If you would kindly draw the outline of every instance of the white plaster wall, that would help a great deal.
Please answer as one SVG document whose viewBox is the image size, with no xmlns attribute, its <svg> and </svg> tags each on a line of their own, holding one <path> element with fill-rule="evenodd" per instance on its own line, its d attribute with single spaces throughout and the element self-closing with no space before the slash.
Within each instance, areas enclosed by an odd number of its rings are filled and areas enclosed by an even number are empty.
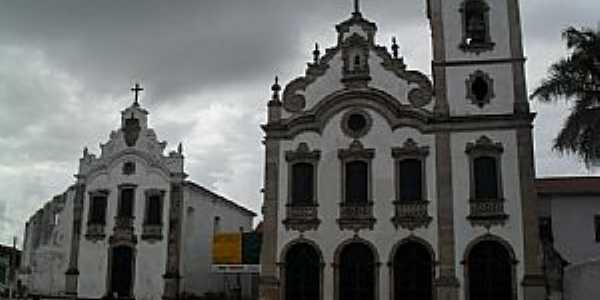
<svg viewBox="0 0 600 300">
<path fill-rule="evenodd" d="M 462 32 L 462 15 L 459 10 L 464 0 L 442 0 L 443 11 L 442 15 L 444 26 L 444 31 L 446 55 L 446 60 L 474 60 L 497 59 L 509 58 L 511 56 L 510 51 L 510 44 L 508 12 L 506 0 L 487 0 L 486 2 L 489 6 L 490 37 L 495 46 L 492 51 L 486 51 L 479 54 L 468 52 L 463 52 L 459 47 L 462 42 L 463 35 Z"/>
<path fill-rule="evenodd" d="M 473 66 L 451 67 L 447 68 L 447 93 L 450 110 L 451 115 L 456 116 L 484 115 L 497 114 L 512 114 L 514 110 L 514 91 L 512 66 L 509 64 L 494 64 L 490 65 L 481 65 Z M 495 97 L 492 98 L 489 103 L 485 105 L 481 108 L 477 105 L 467 98 L 467 87 L 466 82 L 471 74 L 478 70 L 481 70 L 489 75 L 493 81 L 493 89 Z"/>
<path fill-rule="evenodd" d="M 83 210 L 82 235 L 80 244 L 79 265 L 79 285 L 78 289 L 80 297 L 96 298 L 104 296 L 107 288 L 108 256 L 110 247 L 108 240 L 113 232 L 118 202 L 118 186 L 125 183 L 138 185 L 135 193 L 134 214 L 134 232 L 138 238 L 138 242 L 136 246 L 134 286 L 134 296 L 141 299 L 161 299 L 164 283 L 162 276 L 165 272 L 166 260 L 167 238 L 170 184 L 168 177 L 159 170 L 148 166 L 147 162 L 139 157 L 132 154 L 121 157 L 111 163 L 108 170 L 91 175 L 86 188 Z M 146 189 L 159 189 L 165 191 L 163 206 L 163 239 L 158 242 L 149 242 L 141 239 L 142 225 L 144 221 L 145 205 L 145 193 Z M 107 236 L 103 241 L 93 242 L 85 238 L 89 208 L 89 192 L 99 189 L 106 189 L 110 190 L 107 203 L 107 216 L 105 230 Z M 126 161 L 136 161 L 136 173 L 132 175 L 122 175 L 122 163 Z"/>
<path fill-rule="evenodd" d="M 58 212 L 57 223 L 44 225 L 42 226 L 52 226 L 52 231 L 50 236 L 46 243 L 41 242 L 37 249 L 28 248 L 29 255 L 31 258 L 31 264 L 29 266 L 32 272 L 26 283 L 30 292 L 47 295 L 60 295 L 65 293 L 65 273 L 68 267 L 70 248 L 70 243 L 72 232 L 73 205 L 74 191 L 70 190 L 66 192 L 66 199 L 63 208 Z M 55 202 L 51 202 L 44 207 L 53 211 L 58 204 Z"/>
<path fill-rule="evenodd" d="M 600 299 L 600 285 L 598 284 L 600 281 L 600 260 L 595 260 L 580 264 L 573 265 L 565 268 L 564 289 L 564 299 L 569 300 L 589 300 Z"/>
<path fill-rule="evenodd" d="M 552 225 L 554 236 L 554 246 L 563 257 L 571 264 L 578 264 L 595 259 L 600 259 L 600 243 L 595 241 L 594 215 L 600 215 L 600 197 L 588 196 L 553 196 L 551 199 L 551 207 Z"/>
<path fill-rule="evenodd" d="M 212 244 L 214 229 L 214 220 L 217 215 L 220 219 L 219 226 L 221 232 L 239 232 L 241 227 L 244 232 L 252 231 L 252 217 L 226 204 L 221 200 L 187 185 L 184 194 L 183 244 L 181 265 L 183 277 L 182 291 L 200 296 L 207 292 L 216 292 L 225 291 L 224 275 L 211 273 L 210 269 L 212 264 Z M 245 277 L 242 284 L 246 295 L 250 294 L 250 281 Z"/>
<path fill-rule="evenodd" d="M 470 242 L 488 233 L 484 227 L 473 227 L 467 219 L 469 214 L 470 180 L 469 160 L 465 151 L 467 143 L 474 142 L 484 134 L 495 142 L 500 142 L 504 148 L 501 160 L 503 191 L 505 200 L 504 207 L 504 212 L 510 216 L 504 226 L 493 226 L 488 232 L 507 241 L 512 247 L 518 261 L 517 268 L 517 287 L 519 291 L 518 295 L 519 299 L 523 299 L 520 283 L 523 277 L 523 246 L 522 223 L 519 172 L 519 165 L 516 140 L 516 132 L 512 130 L 498 131 L 451 133 L 452 169 L 455 243 L 456 247 L 456 276 L 464 287 L 464 269 L 462 263 L 466 248 Z M 460 289 L 460 299 L 464 298 L 464 290 Z"/>
<path fill-rule="evenodd" d="M 373 110 L 365 109 L 373 119 L 373 126 L 368 135 L 360 139 L 365 148 L 375 148 L 376 152 L 372 164 L 372 192 L 374 204 L 374 216 L 377 220 L 374 230 L 361 230 L 359 236 L 369 241 L 377 248 L 379 259 L 382 264 L 380 268 L 379 287 L 381 299 L 387 299 L 389 291 L 389 270 L 386 265 L 390 258 L 392 247 L 397 243 L 410 235 L 408 230 L 395 228 L 391 222 L 394 212 L 395 189 L 394 184 L 394 163 L 391 153 L 391 148 L 403 145 L 407 138 L 412 138 L 421 146 L 430 146 L 430 153 L 426 160 L 427 194 L 430 200 L 429 213 L 434 219 L 427 229 L 421 228 L 414 231 L 414 235 L 427 241 L 437 253 L 437 222 L 435 216 L 437 215 L 435 171 L 435 155 L 434 138 L 430 135 L 424 135 L 414 129 L 402 128 L 392 131 L 386 120 Z M 334 251 L 340 244 L 354 236 L 353 231 L 340 231 L 336 221 L 339 215 L 339 205 L 341 198 L 340 162 L 338 158 L 338 149 L 347 149 L 352 140 L 343 134 L 340 125 L 344 110 L 333 117 L 326 126 L 322 136 L 312 132 L 302 133 L 290 141 L 282 142 L 280 157 L 279 201 L 278 254 L 281 262 L 282 250 L 287 244 L 300 236 L 298 231 L 286 231 L 281 222 L 286 216 L 285 205 L 288 198 L 288 166 L 285 160 L 285 151 L 296 150 L 301 142 L 307 143 L 311 150 L 317 149 L 322 152 L 318 167 L 317 200 L 319 204 L 318 215 L 322 222 L 318 230 L 305 232 L 302 236 L 318 243 L 326 264 L 324 271 L 324 299 L 330 299 L 334 293 L 333 270 L 331 264 L 334 260 Z"/>
</svg>

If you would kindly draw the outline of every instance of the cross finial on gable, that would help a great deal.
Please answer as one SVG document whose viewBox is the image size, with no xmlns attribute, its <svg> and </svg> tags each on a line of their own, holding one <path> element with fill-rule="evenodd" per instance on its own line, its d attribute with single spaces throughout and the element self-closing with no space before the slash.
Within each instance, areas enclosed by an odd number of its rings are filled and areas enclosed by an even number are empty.
<svg viewBox="0 0 600 300">
<path fill-rule="evenodd" d="M 138 98 L 139 96 L 139 92 L 144 90 L 144 89 L 140 87 L 139 83 L 137 83 L 136 82 L 135 87 L 131 88 L 131 92 L 132 90 L 135 94 L 135 100 L 134 105 L 139 106 Z"/>
<path fill-rule="evenodd" d="M 354 0 L 354 13 L 356 14 L 360 14 L 360 0 Z"/>
</svg>

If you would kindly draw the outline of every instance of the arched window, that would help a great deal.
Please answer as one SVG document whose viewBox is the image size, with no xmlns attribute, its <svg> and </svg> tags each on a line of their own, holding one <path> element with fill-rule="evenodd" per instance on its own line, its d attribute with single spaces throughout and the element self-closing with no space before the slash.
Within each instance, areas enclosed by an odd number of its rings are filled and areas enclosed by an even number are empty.
<svg viewBox="0 0 600 300">
<path fill-rule="evenodd" d="M 433 267 L 431 255 L 427 249 L 422 245 L 416 242 L 409 242 L 399 246 L 395 253 L 393 260 L 393 286 L 394 300 L 431 300 L 433 288 Z"/>
<path fill-rule="evenodd" d="M 303 162 L 301 163 L 296 163 L 292 165 L 292 193 L 291 204 L 294 206 L 308 206 L 314 203 L 313 197 L 314 189 L 314 168 L 312 164 Z"/>
<path fill-rule="evenodd" d="M 491 41 L 490 34 L 489 11 L 490 9 L 487 3 L 483 0 L 464 0 L 461 10 L 463 21 L 463 42 L 462 40 L 461 48 L 466 51 L 470 51 L 479 52 L 492 49 L 494 45 Z"/>
<path fill-rule="evenodd" d="M 317 252 L 312 246 L 305 243 L 301 243 L 292 246 L 287 252 L 285 256 L 285 300 L 316 300 L 320 299 L 320 291 L 321 269 L 320 257 Z"/>
<path fill-rule="evenodd" d="M 420 201 L 424 200 L 423 195 L 423 185 L 422 181 L 423 177 L 422 170 L 422 161 L 417 159 L 406 159 L 399 162 L 399 201 Z"/>
<path fill-rule="evenodd" d="M 486 199 L 499 199 L 498 188 L 498 174 L 496 157 L 482 156 L 474 159 L 473 163 L 473 167 L 475 186 L 475 199 L 481 200 Z"/>
<path fill-rule="evenodd" d="M 343 248 L 339 256 L 339 284 L 338 289 L 339 295 L 338 299 L 349 300 L 369 300 L 375 299 L 375 276 L 376 266 L 375 257 L 372 251 L 367 245 L 360 243 L 351 243 Z"/>
<path fill-rule="evenodd" d="M 512 259 L 508 249 L 496 241 L 486 240 L 479 243 L 472 247 L 467 258 L 468 285 L 469 299 L 476 300 L 509 300 L 514 299 L 513 270 Z"/>
<path fill-rule="evenodd" d="M 348 204 L 366 204 L 369 202 L 368 195 L 368 163 L 361 161 L 352 161 L 347 163 L 345 168 L 346 174 L 345 173 L 346 178 L 345 183 L 346 186 L 345 191 L 345 202 Z"/>
</svg>

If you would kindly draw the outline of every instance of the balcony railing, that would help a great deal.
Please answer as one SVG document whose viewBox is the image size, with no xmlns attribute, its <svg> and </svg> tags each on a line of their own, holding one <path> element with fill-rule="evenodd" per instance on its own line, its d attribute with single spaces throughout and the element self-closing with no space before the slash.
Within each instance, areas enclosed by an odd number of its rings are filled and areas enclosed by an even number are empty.
<svg viewBox="0 0 600 300">
<path fill-rule="evenodd" d="M 141 236 L 142 240 L 155 241 L 162 240 L 163 237 L 162 232 L 163 227 L 162 224 L 144 224 L 143 227 Z"/>
<path fill-rule="evenodd" d="M 115 219 L 115 224 L 113 230 L 113 234 L 110 238 L 110 243 L 119 242 L 128 242 L 137 243 L 137 238 L 134 233 L 134 217 L 126 216 L 116 216 Z"/>
<path fill-rule="evenodd" d="M 310 230 L 317 230 L 320 223 L 321 222 L 318 218 L 318 205 L 306 205 L 302 206 L 294 205 L 288 205 L 286 208 L 286 219 L 282 221 L 287 230 L 297 230 L 302 232 Z"/>
<path fill-rule="evenodd" d="M 87 226 L 87 230 L 85 236 L 86 239 L 90 240 L 96 242 L 94 241 L 104 240 L 106 236 L 105 231 L 105 224 L 99 223 L 88 223 Z"/>
<path fill-rule="evenodd" d="M 504 211 L 504 199 L 479 199 L 475 200 L 470 200 L 470 214 L 467 218 L 470 220 L 473 225 L 483 226 L 487 228 L 496 225 L 503 225 L 508 218 L 508 215 Z"/>
<path fill-rule="evenodd" d="M 411 230 L 411 231 L 421 227 L 427 227 L 431 223 L 432 219 L 428 212 L 429 201 L 420 200 L 422 201 L 394 201 L 395 209 L 395 216 L 391 219 L 396 228 L 400 227 Z"/>
<path fill-rule="evenodd" d="M 368 229 L 372 230 L 376 221 L 373 215 L 373 203 L 356 204 L 354 203 L 350 204 L 342 203 L 340 206 L 340 213 L 339 218 L 337 221 L 339 226 L 341 230 L 349 230 L 358 231 L 362 229 Z"/>
</svg>

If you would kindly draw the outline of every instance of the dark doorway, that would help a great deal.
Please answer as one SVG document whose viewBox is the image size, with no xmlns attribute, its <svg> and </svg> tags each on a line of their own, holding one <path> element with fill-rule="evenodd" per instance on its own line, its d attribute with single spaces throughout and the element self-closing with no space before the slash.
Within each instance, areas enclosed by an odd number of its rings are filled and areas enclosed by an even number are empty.
<svg viewBox="0 0 600 300">
<path fill-rule="evenodd" d="M 361 243 L 351 243 L 343 248 L 339 257 L 339 300 L 364 300 L 375 299 L 375 264 L 374 255 L 369 247 Z"/>
<path fill-rule="evenodd" d="M 513 299 L 512 259 L 507 249 L 502 245 L 494 241 L 483 241 L 474 246 L 470 252 L 468 258 L 468 274 L 470 299 L 475 300 L 508 300 Z"/>
<path fill-rule="evenodd" d="M 316 250 L 310 245 L 303 243 L 292 246 L 288 251 L 285 257 L 285 300 L 316 300 L 320 299 L 320 259 Z"/>
<path fill-rule="evenodd" d="M 112 248 L 111 259 L 111 278 L 110 283 L 109 296 L 117 295 L 120 298 L 132 298 L 133 283 L 134 261 L 133 251 L 132 247 L 122 246 Z"/>
<path fill-rule="evenodd" d="M 393 259 L 394 285 L 394 300 L 432 300 L 432 285 L 433 276 L 432 259 L 430 253 L 423 245 L 415 242 L 408 242 L 398 247 Z"/>
</svg>

